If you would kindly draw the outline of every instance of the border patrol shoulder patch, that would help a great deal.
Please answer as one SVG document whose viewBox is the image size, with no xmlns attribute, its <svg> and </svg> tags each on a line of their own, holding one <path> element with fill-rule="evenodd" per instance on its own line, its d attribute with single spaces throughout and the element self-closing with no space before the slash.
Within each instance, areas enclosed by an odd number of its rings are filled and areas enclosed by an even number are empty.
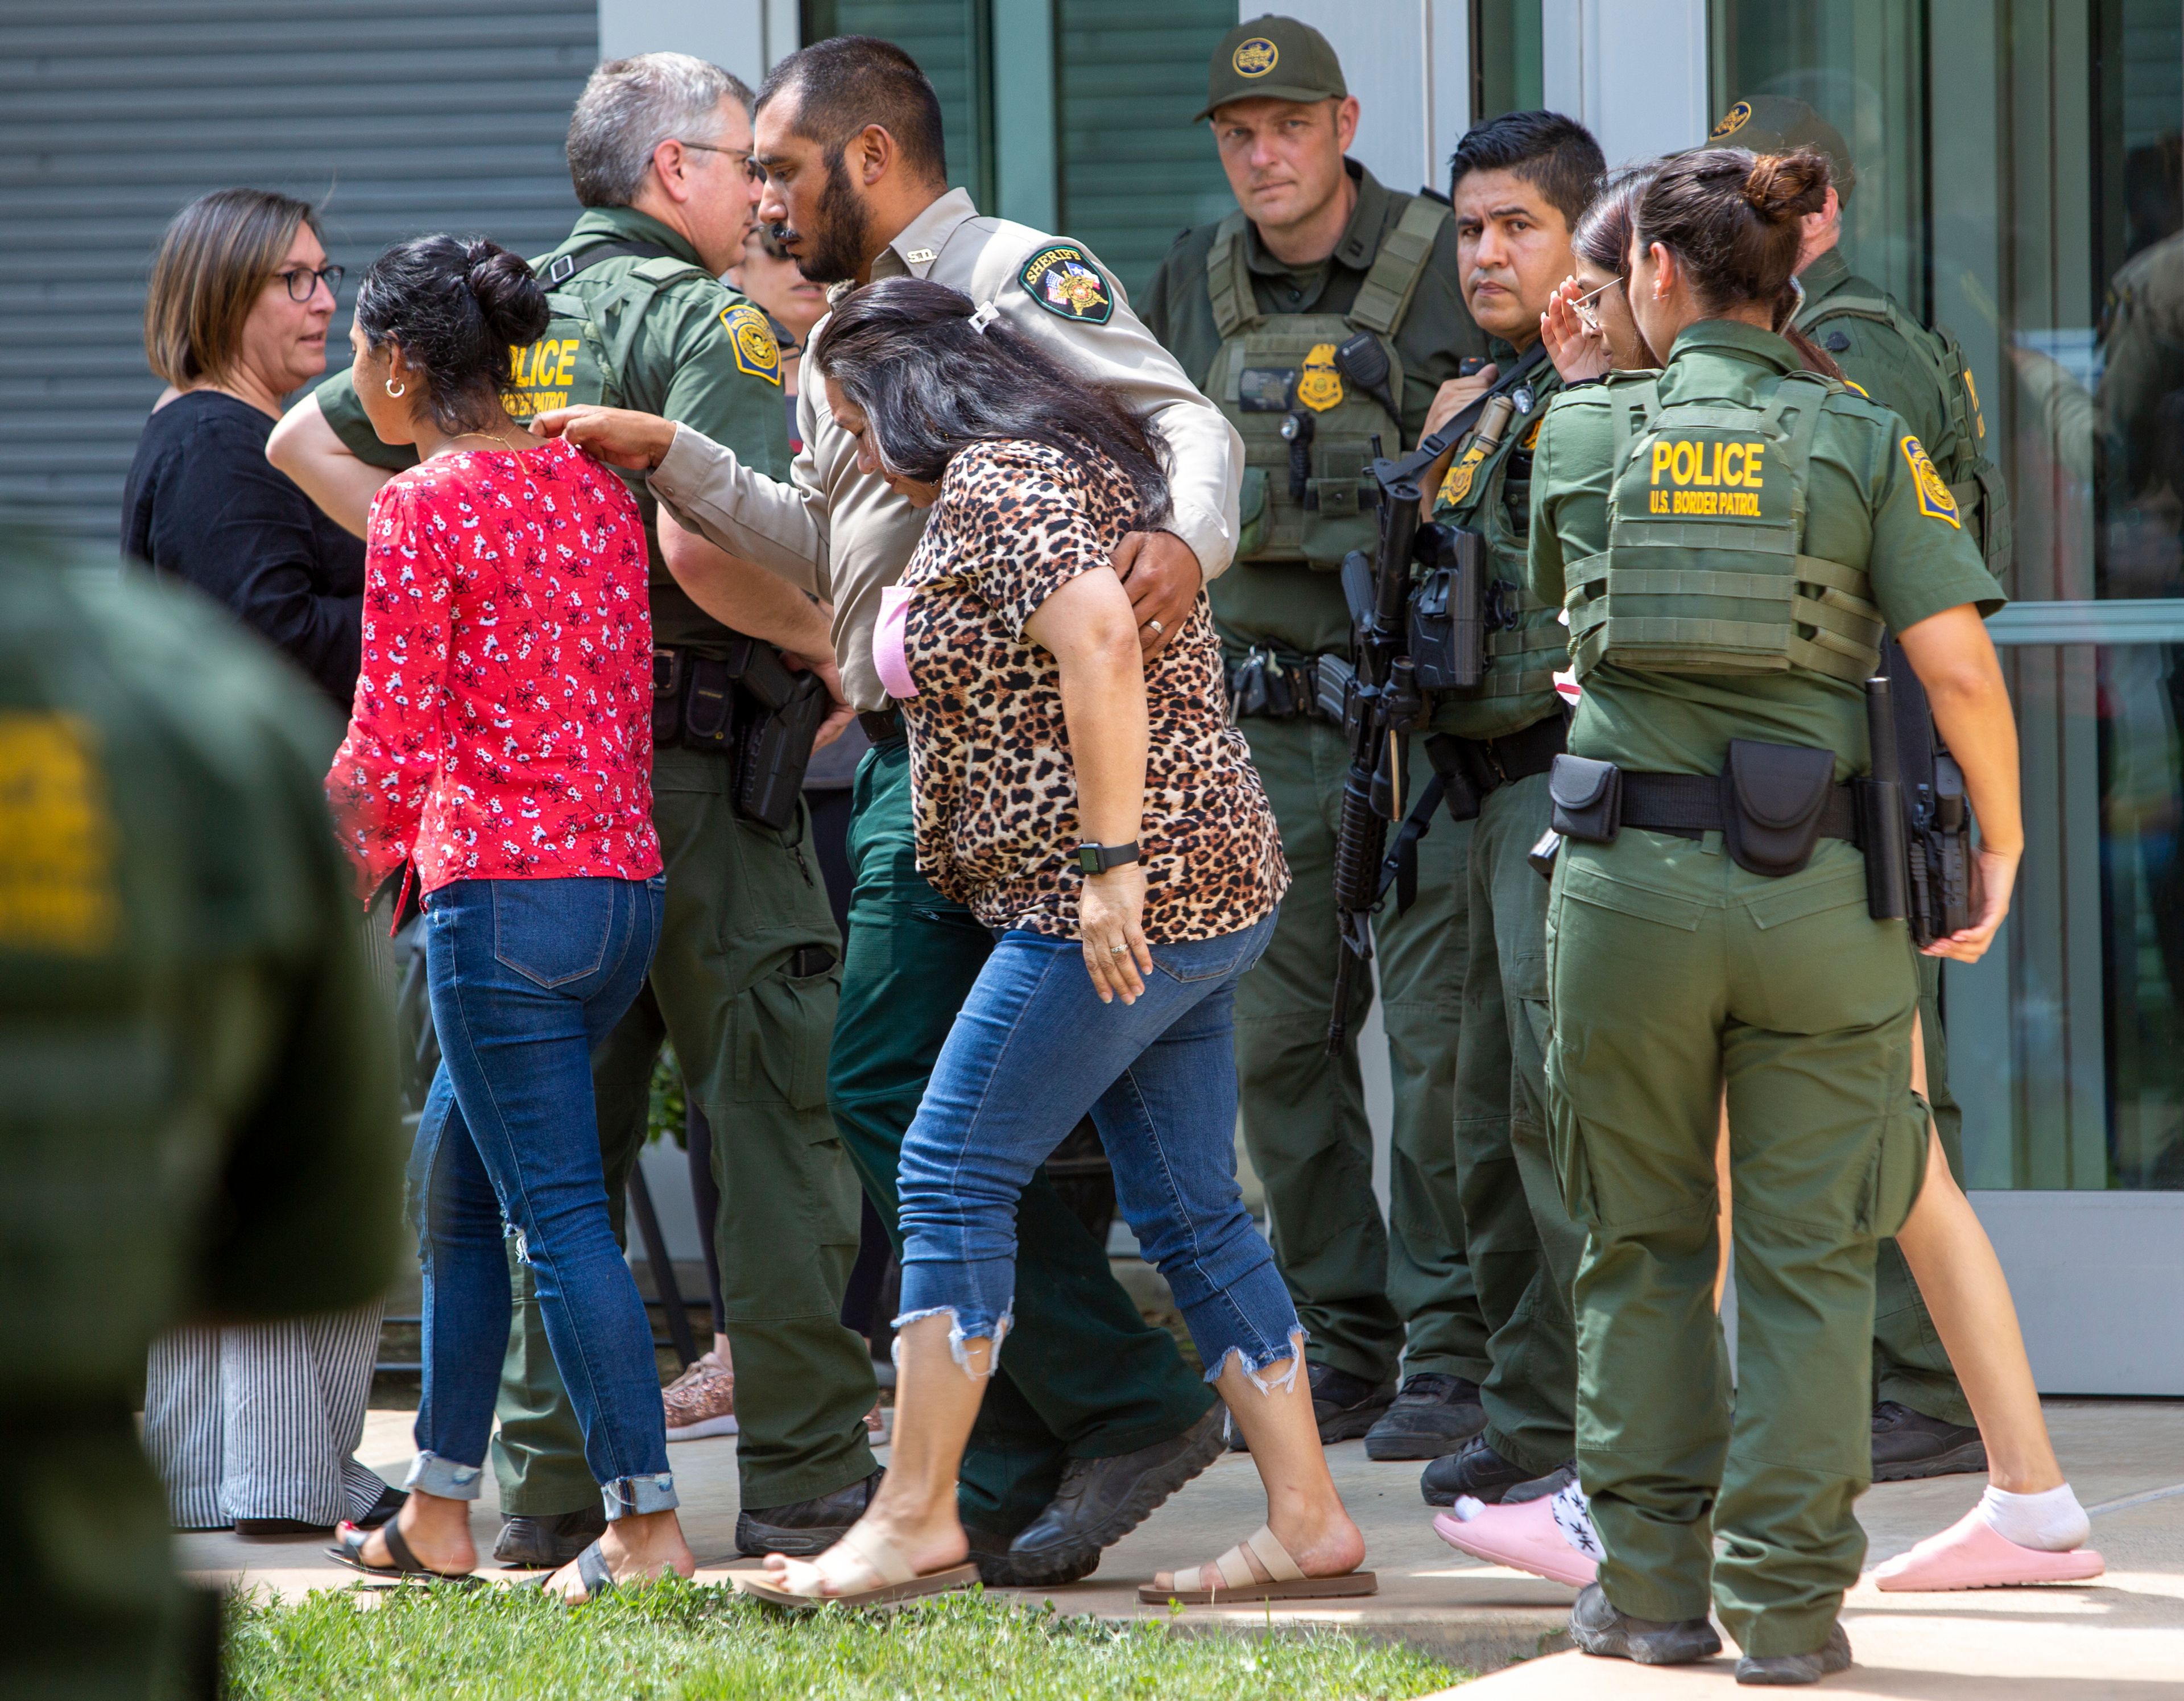
<svg viewBox="0 0 2184 1701">
<path fill-rule="evenodd" d="M 1911 471 L 1921 513 L 1962 529 L 1957 501 L 1915 435 L 1907 433 L 1902 438 L 1899 447 Z"/>
<path fill-rule="evenodd" d="M 1733 134 L 1743 128 L 1752 116 L 1752 108 L 1748 101 L 1741 100 L 1736 103 L 1709 132 L 1709 140 L 1718 140 Z"/>
<path fill-rule="evenodd" d="M 764 313 L 755 306 L 740 303 L 725 309 L 719 316 L 730 337 L 736 366 L 745 374 L 763 379 L 778 388 L 782 382 L 779 346 Z"/>
<path fill-rule="evenodd" d="M 1111 319 L 1114 307 L 1112 293 L 1106 280 L 1078 245 L 1059 242 L 1039 249 L 1026 260 L 1018 274 L 1019 282 L 1036 304 L 1060 318 L 1094 324 L 1104 324 Z"/>
</svg>

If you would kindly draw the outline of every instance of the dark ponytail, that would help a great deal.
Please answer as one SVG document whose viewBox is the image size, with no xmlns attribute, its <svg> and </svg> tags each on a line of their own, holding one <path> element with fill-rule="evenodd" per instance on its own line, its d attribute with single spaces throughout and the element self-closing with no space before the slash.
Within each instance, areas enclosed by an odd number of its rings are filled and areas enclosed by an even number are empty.
<svg viewBox="0 0 2184 1701">
<path fill-rule="evenodd" d="M 435 235 L 395 245 L 372 263 L 359 287 L 354 320 L 374 351 L 392 340 L 421 371 L 428 406 L 437 426 L 449 432 L 493 422 L 499 395 L 512 388 L 511 349 L 530 343 L 543 334 L 550 318 L 543 289 L 523 259 L 490 240 Z"/>
<path fill-rule="evenodd" d="M 1674 254 L 1688 273 L 1698 303 L 1714 314 L 1763 303 L 1780 321 L 1802 244 L 1802 217 L 1824 210 L 1830 176 L 1825 156 L 1808 148 L 1768 156 L 1730 148 L 1699 150 L 1663 165 L 1640 196 L 1635 211 L 1635 239 L 1642 249 L 1658 242 Z"/>
</svg>

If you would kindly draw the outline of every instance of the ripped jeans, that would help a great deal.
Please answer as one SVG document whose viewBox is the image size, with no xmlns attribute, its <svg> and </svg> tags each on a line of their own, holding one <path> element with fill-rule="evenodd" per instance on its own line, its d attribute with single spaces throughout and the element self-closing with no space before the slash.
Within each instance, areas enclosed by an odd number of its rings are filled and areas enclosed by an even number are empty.
<svg viewBox="0 0 2184 1701">
<path fill-rule="evenodd" d="M 552 1353 L 568 1389 L 608 1519 L 676 1507 L 650 1326 L 639 1291 L 611 1230 L 593 1093 L 589 1055 L 625 1013 L 645 980 L 660 932 L 665 882 L 651 880 L 590 878 L 456 881 L 431 894 L 423 925 L 432 1008 L 443 1055 L 417 1129 L 408 1185 L 422 1263 L 422 1393 L 414 1433 L 419 1453 L 404 1486 L 460 1501 L 477 1498 L 511 1319 L 508 1235 L 532 1273 Z"/>
<path fill-rule="evenodd" d="M 1251 1375 L 1301 1354 L 1302 1330 L 1269 1248 L 1245 1210 L 1234 1173 L 1237 1102 L 1233 1010 L 1237 979 L 1258 960 L 1275 925 L 1273 914 L 1244 929 L 1206 941 L 1151 946 L 1156 968 L 1135 1004 L 1098 1001 L 1078 941 L 1012 929 L 1001 936 L 950 1030 L 901 1151 L 898 1180 L 903 1244 L 900 1327 L 927 1316 L 949 1314 L 956 1360 L 966 1364 L 965 1341 L 992 1340 L 997 1356 L 1011 1320 L 1017 1196 L 1040 1163 L 1089 1110 L 1112 1165 L 1119 1207 L 1148 1258 L 1167 1278 L 1212 1381 L 1235 1354 Z"/>
</svg>

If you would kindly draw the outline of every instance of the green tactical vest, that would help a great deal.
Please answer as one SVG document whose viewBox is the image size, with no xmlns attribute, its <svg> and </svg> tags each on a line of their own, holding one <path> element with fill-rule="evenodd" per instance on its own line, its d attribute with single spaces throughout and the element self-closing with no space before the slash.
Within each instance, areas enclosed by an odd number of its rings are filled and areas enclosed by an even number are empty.
<svg viewBox="0 0 2184 1701">
<path fill-rule="evenodd" d="M 1811 449 L 1826 398 L 1843 387 L 1811 374 L 1787 376 L 1764 406 L 1710 400 L 1661 407 L 1656 376 L 1612 383 L 1616 438 L 1607 549 L 1570 565 L 1566 576 L 1573 666 L 1581 679 L 1602 662 L 1649 672 L 1760 674 L 1802 668 L 1857 684 L 1876 671 L 1885 627 L 1864 568 L 1802 554 Z"/>
<path fill-rule="evenodd" d="M 2013 555 L 2008 489 L 1998 466 L 1983 454 L 1986 424 L 1964 352 L 1953 337 L 1937 328 L 1930 330 L 1906 317 L 1891 297 L 1836 294 L 1823 299 L 1795 321 L 1797 329 L 1818 341 L 1819 328 L 1837 318 L 1859 318 L 1886 325 L 1924 358 L 1946 402 L 1950 429 L 1944 443 L 1924 444 L 1949 488 L 1964 525 L 1979 542 L 1988 570 L 2006 583 Z"/>
<path fill-rule="evenodd" d="M 525 422 L 541 411 L 577 404 L 624 405 L 620 376 L 651 302 L 664 287 L 682 278 L 710 276 L 699 266 L 669 254 L 645 259 L 610 286 L 591 296 L 550 287 L 546 299 L 552 319 L 541 337 L 526 348 L 510 349 L 515 389 L 503 399 L 510 417 Z M 552 282 L 553 257 L 532 262 L 541 279 Z M 582 265 L 584 249 L 566 256 Z"/>
<path fill-rule="evenodd" d="M 1247 220 L 1240 210 L 1223 221 L 1207 257 L 1207 280 L 1216 326 L 1224 340 L 1210 368 L 1206 390 L 1245 440 L 1246 464 L 1240 498 L 1240 561 L 1304 561 L 1315 569 L 1332 571 L 1351 549 L 1373 549 L 1378 529 L 1368 469 L 1377 434 L 1385 454 L 1398 455 L 1404 446 L 1401 423 L 1378 400 L 1342 378 L 1333 363 L 1335 347 L 1362 330 L 1375 336 L 1390 358 L 1388 393 L 1400 406 L 1405 373 L 1394 341 L 1428 265 L 1446 208 L 1424 198 L 1412 198 L 1383 243 L 1348 314 L 1266 315 L 1257 306 L 1247 260 Z M 1292 412 L 1312 422 L 1308 474 L 1301 497 L 1292 488 L 1290 443 L 1280 432 Z"/>
</svg>

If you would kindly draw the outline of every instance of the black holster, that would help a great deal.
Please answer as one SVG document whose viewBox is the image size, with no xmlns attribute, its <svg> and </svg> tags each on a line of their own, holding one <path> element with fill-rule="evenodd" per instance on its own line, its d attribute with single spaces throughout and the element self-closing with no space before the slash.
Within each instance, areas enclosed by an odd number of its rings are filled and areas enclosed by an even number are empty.
<svg viewBox="0 0 2184 1701">
<path fill-rule="evenodd" d="M 1420 528 L 1412 555 L 1424 573 L 1407 605 L 1408 644 L 1419 689 L 1428 691 L 1475 689 L 1484 676 L 1489 611 L 1489 590 L 1485 541 L 1479 533 L 1443 523 Z"/>
<path fill-rule="evenodd" d="M 653 734 L 655 748 L 698 750 L 725 756 L 735 764 L 731 796 L 737 814 L 782 831 L 794 823 L 805 772 L 829 701 L 823 683 L 810 672 L 791 672 L 774 647 L 739 633 L 731 640 L 726 657 L 707 656 L 686 649 L 662 646 L 654 651 Z"/>
</svg>

